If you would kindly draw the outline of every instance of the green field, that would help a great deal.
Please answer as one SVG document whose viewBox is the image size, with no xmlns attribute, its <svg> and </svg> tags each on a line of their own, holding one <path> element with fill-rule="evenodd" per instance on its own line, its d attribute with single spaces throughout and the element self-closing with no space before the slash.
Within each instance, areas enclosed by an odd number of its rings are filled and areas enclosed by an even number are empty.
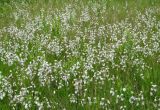
<svg viewBox="0 0 160 110">
<path fill-rule="evenodd" d="M 0 0 L 0 110 L 160 110 L 160 0 Z"/>
</svg>

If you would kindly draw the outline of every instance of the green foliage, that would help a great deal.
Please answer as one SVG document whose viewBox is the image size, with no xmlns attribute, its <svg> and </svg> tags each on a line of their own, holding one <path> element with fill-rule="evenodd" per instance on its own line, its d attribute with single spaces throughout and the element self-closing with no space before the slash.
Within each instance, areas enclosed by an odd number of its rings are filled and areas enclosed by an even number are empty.
<svg viewBox="0 0 160 110">
<path fill-rule="evenodd" d="M 120 109 L 121 105 L 125 105 L 127 109 L 135 109 L 139 110 L 146 109 L 154 109 L 153 104 L 160 95 L 159 89 L 160 81 L 159 72 L 160 74 L 159 54 L 159 50 L 153 50 L 157 47 L 151 43 L 157 43 L 159 40 L 159 27 L 155 23 L 159 23 L 160 15 L 157 13 L 151 12 L 152 8 L 158 12 L 160 4 L 160 0 L 77 0 L 0 0 L 0 50 L 2 53 L 0 53 L 0 109 L 5 110 L 13 109 L 13 104 L 17 110 L 21 110 L 25 109 L 23 103 L 16 103 L 16 100 L 10 104 L 10 100 L 22 93 L 25 87 L 29 90 L 24 96 L 24 103 L 30 103 L 31 105 L 30 109 L 39 109 L 40 103 L 44 101 L 44 109 L 48 109 L 48 102 L 51 106 L 50 109 L 82 110 L 95 110 L 104 109 L 107 107 L 115 110 Z M 136 106 L 135 100 L 139 99 L 133 99 L 133 103 L 129 101 L 132 96 L 139 96 L 141 92 L 143 92 L 145 104 L 142 106 Z M 1 101 L 1 88 L 6 92 L 6 96 Z M 83 13 L 85 17 L 89 14 L 89 20 L 80 21 Z M 11 87 L 13 97 L 9 97 L 7 89 L 11 86 Z M 150 95 L 151 90 L 154 85 L 157 87 L 156 92 Z M 151 18 L 147 15 L 147 17 L 143 16 L 147 9 Z M 3 79 L 9 82 L 8 86 L 2 87 L 5 81 Z M 71 101 L 71 96 L 74 95 L 76 103 Z M 94 100 L 95 96 L 97 98 L 94 103 L 90 104 L 90 100 Z M 27 10 L 29 16 L 25 16 L 24 10 Z M 86 104 L 82 104 L 82 99 L 86 99 Z M 152 18 L 152 13 L 156 14 L 153 18 L 155 17 L 155 22 Z M 9 60 L 13 60 L 13 64 L 9 65 Z M 106 104 L 104 108 L 102 106 L 104 99 Z M 19 11 L 20 15 L 12 15 Z M 10 53 L 17 55 L 17 57 L 13 56 L 10 56 Z M 136 22 L 140 23 L 141 27 L 137 26 Z M 126 23 L 125 20 L 131 23 L 131 25 Z M 137 18 L 138 15 L 143 18 L 143 19 Z M 4 55 L 1 48 L 5 50 Z M 143 22 L 139 22 L 137 20 L 143 20 Z M 24 60 L 24 64 L 19 61 Z M 4 29 L 8 29 L 9 33 Z M 139 101 L 138 104 L 143 103 Z M 96 7 L 96 9 L 91 9 Z"/>
</svg>

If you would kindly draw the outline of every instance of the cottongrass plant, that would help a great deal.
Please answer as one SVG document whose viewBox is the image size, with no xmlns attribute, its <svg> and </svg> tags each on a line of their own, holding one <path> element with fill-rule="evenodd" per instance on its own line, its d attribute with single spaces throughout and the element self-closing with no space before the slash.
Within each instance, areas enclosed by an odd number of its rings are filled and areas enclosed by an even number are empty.
<svg viewBox="0 0 160 110">
<path fill-rule="evenodd" d="M 81 110 L 85 109 L 90 110 L 97 110 L 101 109 L 108 110 L 126 110 L 133 109 L 142 110 L 151 109 L 160 110 L 160 76 L 160 23 L 159 19 L 160 8 L 155 7 L 147 8 L 142 12 L 137 9 L 133 17 L 129 16 L 119 21 L 113 18 L 113 22 L 107 19 L 111 16 L 107 16 L 107 6 L 96 2 L 89 2 L 89 5 L 77 4 L 67 4 L 65 8 L 52 10 L 50 9 L 46 10 L 42 8 L 39 13 L 32 16 L 32 13 L 26 8 L 24 8 L 26 4 L 23 4 L 24 7 L 19 6 L 10 14 L 13 20 L 14 21 L 7 26 L 3 26 L 0 30 L 0 109 L 4 110 L 11 109 L 24 109 L 28 110 L 32 109 L 45 110 L 51 110 L 56 109 L 69 110 L 74 109 Z M 113 6 L 113 11 L 120 11 Z M 127 3 L 124 7 L 125 8 L 129 7 Z"/>
</svg>

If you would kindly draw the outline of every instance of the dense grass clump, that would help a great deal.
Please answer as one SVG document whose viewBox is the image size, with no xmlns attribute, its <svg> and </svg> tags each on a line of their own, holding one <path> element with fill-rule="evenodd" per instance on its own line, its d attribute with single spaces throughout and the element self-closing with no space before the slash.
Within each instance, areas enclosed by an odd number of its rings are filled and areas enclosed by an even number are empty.
<svg viewBox="0 0 160 110">
<path fill-rule="evenodd" d="M 16 110 L 36 110 L 34 109 L 43 110 L 113 110 L 155 110 L 160 109 L 160 35 L 160 0 L 84 0 L 14 0 L 2 0 L 0 3 L 0 109 L 5 110 L 15 109 Z"/>
</svg>

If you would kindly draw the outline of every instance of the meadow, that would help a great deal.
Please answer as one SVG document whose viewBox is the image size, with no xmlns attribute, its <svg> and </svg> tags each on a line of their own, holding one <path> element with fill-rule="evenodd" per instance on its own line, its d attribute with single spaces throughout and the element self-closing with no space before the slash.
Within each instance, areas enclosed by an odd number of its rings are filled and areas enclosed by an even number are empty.
<svg viewBox="0 0 160 110">
<path fill-rule="evenodd" d="M 160 110 L 160 0 L 0 0 L 0 110 Z"/>
</svg>

